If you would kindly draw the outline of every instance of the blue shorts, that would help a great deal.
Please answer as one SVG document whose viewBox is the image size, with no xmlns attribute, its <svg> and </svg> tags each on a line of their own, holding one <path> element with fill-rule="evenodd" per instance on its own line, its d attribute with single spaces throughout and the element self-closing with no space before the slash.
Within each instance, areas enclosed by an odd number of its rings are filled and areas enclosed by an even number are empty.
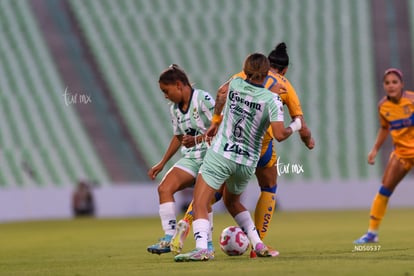
<svg viewBox="0 0 414 276">
<path fill-rule="evenodd" d="M 247 166 L 240 164 L 228 159 L 217 153 L 212 150 L 208 150 L 205 157 L 202 165 L 200 169 L 201 174 L 205 182 L 211 187 L 217 191 L 222 185 L 225 181 L 227 189 L 230 193 L 235 194 L 241 194 L 246 188 L 250 179 L 255 171 L 255 167 Z"/>
<path fill-rule="evenodd" d="M 275 166 L 276 162 L 276 153 L 274 149 L 273 148 L 273 141 L 272 139 L 265 144 L 264 142 L 262 146 L 260 158 L 258 162 L 257 167 L 261 168 L 266 167 L 271 167 Z"/>
</svg>

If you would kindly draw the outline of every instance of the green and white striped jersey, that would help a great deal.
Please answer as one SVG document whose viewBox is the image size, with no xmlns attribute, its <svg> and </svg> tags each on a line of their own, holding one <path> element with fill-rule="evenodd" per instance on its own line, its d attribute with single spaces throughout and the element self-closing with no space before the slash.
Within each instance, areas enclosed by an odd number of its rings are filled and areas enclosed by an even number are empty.
<svg viewBox="0 0 414 276">
<path fill-rule="evenodd" d="M 211 146 L 212 150 L 222 155 L 226 158 L 247 166 L 256 166 L 259 159 L 263 137 L 270 123 L 276 121 L 283 121 L 283 105 L 278 95 L 270 91 L 262 86 L 258 86 L 245 81 L 241 78 L 234 78 L 229 85 L 229 89 L 223 113 L 223 119 L 216 136 Z"/>
<path fill-rule="evenodd" d="M 174 135 L 183 135 L 185 134 L 195 136 L 204 134 L 210 126 L 215 103 L 215 101 L 209 93 L 205 91 L 197 89 L 193 89 L 188 109 L 184 113 L 181 109 L 178 104 L 173 104 L 170 109 Z M 183 157 L 188 158 L 195 158 L 200 159 L 204 158 L 205 153 L 208 147 L 207 143 L 203 141 L 203 142 L 197 144 L 191 148 L 182 147 L 181 150 Z"/>
</svg>

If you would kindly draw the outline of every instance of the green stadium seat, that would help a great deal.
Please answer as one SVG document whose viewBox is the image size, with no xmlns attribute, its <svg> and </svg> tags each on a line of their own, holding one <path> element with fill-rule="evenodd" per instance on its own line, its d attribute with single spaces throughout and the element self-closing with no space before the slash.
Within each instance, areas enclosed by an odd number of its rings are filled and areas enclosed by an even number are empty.
<svg viewBox="0 0 414 276">
<path fill-rule="evenodd" d="M 370 53 L 370 14 L 369 3 L 365 1 L 329 1 L 325 0 L 297 1 L 272 1 L 256 3 L 253 17 L 251 3 L 232 0 L 193 1 L 189 0 L 149 1 L 74 0 L 70 3 L 104 74 L 123 116 L 147 162 L 152 164 L 161 158 L 171 137 L 170 124 L 167 106 L 157 87 L 158 73 L 171 63 L 179 63 L 189 74 L 191 80 L 196 82 L 196 87 L 210 91 L 214 96 L 218 86 L 234 73 L 241 70 L 242 63 L 247 54 L 256 51 L 267 53 L 279 42 L 283 41 L 287 43 L 291 61 L 288 77 L 298 92 L 308 122 L 320 147 L 313 149 L 312 158 L 317 162 L 310 162 L 310 155 L 296 136 L 277 147 L 283 162 L 302 162 L 306 170 L 303 179 L 349 179 L 377 176 L 378 169 L 368 170 L 363 162 L 376 133 L 375 118 L 376 99 L 373 82 L 373 61 Z M 359 125 L 360 117 L 371 122 L 362 133 Z M 298 178 L 294 174 L 285 178 Z M 324 104 L 319 103 L 321 98 L 325 100 Z"/>
<path fill-rule="evenodd" d="M 0 42 L 0 56 L 2 61 L 0 65 L 0 72 L 5 72 L 8 78 L 0 83 L 1 96 L 2 100 L 0 106 L 3 115 L 0 119 L 3 133 L 7 133 L 1 141 L 5 146 L 3 154 L 5 158 L 2 162 L 7 163 L 0 177 L 0 185 L 7 186 L 18 186 L 22 187 L 36 185 L 40 187 L 47 186 L 76 185 L 78 178 L 88 178 L 96 180 L 101 183 L 106 183 L 108 178 L 72 106 L 66 106 L 63 97 L 65 88 L 60 79 L 55 66 L 48 52 L 31 10 L 28 2 L 7 0 L 0 3 L 0 24 L 5 27 L 0 30 L 4 38 Z M 28 172 L 31 168 L 33 171 L 32 178 Z"/>
</svg>

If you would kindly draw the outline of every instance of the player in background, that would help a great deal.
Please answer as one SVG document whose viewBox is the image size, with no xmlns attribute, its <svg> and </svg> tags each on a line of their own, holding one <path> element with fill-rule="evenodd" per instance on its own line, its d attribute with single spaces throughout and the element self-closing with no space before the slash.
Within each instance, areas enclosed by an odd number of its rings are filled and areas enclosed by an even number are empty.
<svg viewBox="0 0 414 276">
<path fill-rule="evenodd" d="M 259 161 L 255 172 L 261 191 L 255 210 L 255 224 L 261 239 L 264 239 L 266 235 L 275 210 L 276 202 L 277 178 L 277 172 L 276 163 L 277 161 L 276 150 L 273 144 L 273 136 L 271 127 L 270 126 L 264 137 Z M 282 102 L 288 107 L 289 113 L 292 119 L 299 118 L 302 123 L 302 128 L 299 132 L 301 138 L 304 143 L 309 149 L 313 149 L 315 143 L 310 131 L 305 122 L 300 102 L 296 92 L 294 88 L 285 76 L 287 72 L 289 64 L 289 57 L 286 48 L 286 44 L 282 41 L 269 53 L 268 57 L 270 64 L 270 69 L 267 76 L 264 81 L 264 86 L 273 92 L 277 92 L 281 98 Z M 180 253 L 182 248 L 191 224 L 193 220 L 191 203 L 184 217 L 184 218 L 177 223 L 177 230 L 173 237 L 171 244 L 171 249 L 175 254 Z M 232 77 L 237 77 L 246 78 L 246 74 L 242 71 Z M 254 257 L 253 249 L 250 257 Z"/>
<path fill-rule="evenodd" d="M 278 141 L 282 141 L 301 128 L 301 120 L 297 118 L 285 129 L 283 119 L 283 106 L 279 96 L 263 87 L 263 83 L 269 71 L 269 61 L 266 56 L 259 53 L 255 53 L 248 56 L 244 61 L 243 70 L 246 75 L 246 79 L 238 77 L 232 79 L 228 85 L 228 89 L 221 87 L 218 91 L 212 124 L 207 132 L 207 136 L 215 137 L 207 152 L 196 181 L 193 198 L 194 219 L 193 224 L 193 232 L 197 247 L 191 252 L 175 256 L 175 261 L 199 261 L 208 260 L 212 257 L 207 246 L 208 232 L 211 227 L 208 218 L 208 209 L 216 192 L 224 185 L 223 198 L 226 207 L 237 223 L 247 235 L 258 257 L 268 257 L 277 256 L 279 252 L 273 252 L 261 240 L 248 210 L 240 203 L 240 196 L 245 189 L 251 177 L 254 173 L 259 160 L 262 141 L 267 128 L 271 125 L 274 136 Z M 219 122 L 223 110 L 223 118 L 221 124 Z"/>
<path fill-rule="evenodd" d="M 378 230 L 383 217 L 384 217 L 389 199 L 396 187 L 411 169 L 414 165 L 414 92 L 404 90 L 403 75 L 401 71 L 395 68 L 391 68 L 385 71 L 383 79 L 383 85 L 386 95 L 378 104 L 378 109 L 380 125 L 376 140 L 371 151 L 368 153 L 368 163 L 373 165 L 377 154 L 387 137 L 390 133 L 394 145 L 394 149 L 391 154 L 382 179 L 382 185 L 373 200 L 370 212 L 369 226 L 366 234 L 353 242 L 356 244 L 361 244 L 378 242 Z"/>
<path fill-rule="evenodd" d="M 174 64 L 161 73 L 159 80 L 159 86 L 165 97 L 172 102 L 170 109 L 173 128 L 173 136 L 169 145 L 161 161 L 151 168 L 148 172 L 149 178 L 153 180 L 163 169 L 165 165 L 181 147 L 182 158 L 174 164 L 172 168 L 166 173 L 158 187 L 159 203 L 159 213 L 163 230 L 165 235 L 161 238 L 159 242 L 148 247 L 147 251 L 153 253 L 161 254 L 170 252 L 170 241 L 175 231 L 176 223 L 175 205 L 174 194 L 178 191 L 193 185 L 194 183 L 208 146 L 204 139 L 204 135 L 211 123 L 212 115 L 214 109 L 215 101 L 209 93 L 192 87 L 186 74 L 181 68 Z M 209 245 L 213 251 L 212 245 L 211 234 L 209 234 Z M 211 207 L 207 217 L 212 217 Z"/>
</svg>

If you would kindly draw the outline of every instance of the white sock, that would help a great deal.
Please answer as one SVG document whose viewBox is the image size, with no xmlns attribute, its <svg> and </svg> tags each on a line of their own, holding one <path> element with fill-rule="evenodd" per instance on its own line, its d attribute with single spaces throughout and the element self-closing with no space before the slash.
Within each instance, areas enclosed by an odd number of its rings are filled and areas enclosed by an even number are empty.
<svg viewBox="0 0 414 276">
<path fill-rule="evenodd" d="M 210 230 L 208 234 L 208 242 L 212 242 L 213 240 L 213 212 L 209 212 L 211 213 L 208 213 L 208 218 L 210 225 Z"/>
<path fill-rule="evenodd" d="M 205 219 L 197 219 L 193 221 L 193 228 L 194 238 L 196 242 L 196 248 L 206 249 L 208 248 L 207 246 L 208 234 L 210 230 L 210 224 L 209 220 Z"/>
<path fill-rule="evenodd" d="M 237 223 L 244 232 L 245 232 L 249 239 L 254 249 L 256 246 L 256 244 L 262 242 L 258 234 L 254 223 L 248 211 L 243 211 L 236 215 L 234 218 Z"/>
<path fill-rule="evenodd" d="M 162 227 L 166 235 L 172 235 L 175 233 L 176 223 L 175 206 L 175 202 L 168 202 L 159 205 L 159 213 L 161 220 Z"/>
</svg>

